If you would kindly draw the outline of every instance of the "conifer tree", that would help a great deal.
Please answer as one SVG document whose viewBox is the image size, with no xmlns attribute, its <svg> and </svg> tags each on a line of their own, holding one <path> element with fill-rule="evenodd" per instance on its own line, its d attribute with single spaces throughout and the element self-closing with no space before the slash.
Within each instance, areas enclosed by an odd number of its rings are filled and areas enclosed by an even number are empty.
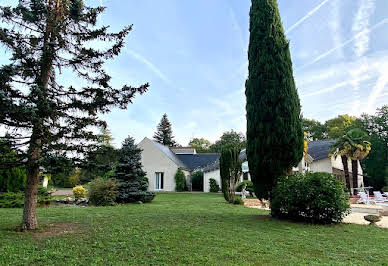
<svg viewBox="0 0 388 266">
<path fill-rule="evenodd" d="M 219 160 L 220 164 L 220 171 L 222 190 L 225 200 L 231 203 L 234 203 L 235 197 L 236 187 L 239 180 L 242 174 L 242 165 L 241 161 L 239 157 L 241 151 L 239 147 L 228 147 L 223 149 Z"/>
<path fill-rule="evenodd" d="M 0 42 L 10 54 L 10 63 L 0 66 L 0 124 L 8 128 L 12 138 L 18 141 L 19 146 L 29 146 L 25 150 L 27 177 L 22 229 L 32 230 L 38 227 L 36 212 L 38 177 L 42 155 L 53 150 L 81 153 L 88 149 L 98 137 L 90 127 L 107 126 L 98 114 L 105 113 L 115 106 L 125 109 L 137 93 L 143 94 L 148 89 L 148 83 L 139 87 L 124 86 L 116 89 L 110 85 L 111 78 L 103 68 L 105 62 L 119 54 L 124 45 L 125 38 L 133 28 L 129 25 L 116 33 L 108 33 L 108 26 L 96 27 L 98 16 L 104 11 L 104 7 L 93 8 L 86 6 L 82 0 L 20 0 L 16 7 L 1 6 L 0 11 L 2 22 L 0 29 Z M 70 86 L 60 83 L 57 77 L 66 69 L 71 71 L 83 81 Z M 98 49 L 94 48 L 98 42 L 104 42 Z"/>
<path fill-rule="evenodd" d="M 291 58 L 289 48 L 289 42 L 286 40 L 276 0 L 252 0 L 250 12 L 250 40 L 248 53 L 249 65 L 249 75 L 246 82 L 247 140 L 247 155 L 250 172 L 255 187 L 256 197 L 268 199 L 272 189 L 279 177 L 289 172 L 293 165 L 297 165 L 303 155 L 303 134 L 301 123 L 299 98 L 294 82 Z"/>
<path fill-rule="evenodd" d="M 146 172 L 142 169 L 141 158 L 141 154 L 142 150 L 135 145 L 133 138 L 129 137 L 125 139 L 119 152 L 118 164 L 115 169 L 115 172 L 112 177 L 115 179 L 118 185 L 117 190 L 117 194 L 116 201 L 121 203 L 136 202 L 140 201 L 144 203 L 152 201 L 155 195 L 153 192 L 147 191 L 149 186 L 148 180 L 146 176 Z"/>
<path fill-rule="evenodd" d="M 176 146 L 177 144 L 174 139 L 174 137 L 172 131 L 172 126 L 169 120 L 168 119 L 167 114 L 164 114 L 160 122 L 157 127 L 157 131 L 155 133 L 153 138 L 158 142 L 164 145 L 169 146 Z"/>
</svg>

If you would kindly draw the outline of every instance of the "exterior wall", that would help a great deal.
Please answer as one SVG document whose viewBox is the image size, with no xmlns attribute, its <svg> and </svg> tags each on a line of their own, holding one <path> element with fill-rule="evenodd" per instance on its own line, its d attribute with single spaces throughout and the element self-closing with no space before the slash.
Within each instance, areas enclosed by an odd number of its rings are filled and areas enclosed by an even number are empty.
<svg viewBox="0 0 388 266">
<path fill-rule="evenodd" d="M 338 157 L 336 158 L 333 156 L 331 159 L 333 167 L 339 169 L 343 171 L 343 166 L 342 161 L 340 156 L 336 156 Z M 358 162 L 358 184 L 357 188 L 358 187 L 362 184 L 364 184 L 363 177 L 363 171 L 359 160 Z M 351 160 L 348 160 L 348 167 L 351 178 L 352 178 L 352 173 L 351 175 L 352 169 Z"/>
<path fill-rule="evenodd" d="M 326 158 L 321 160 L 315 161 L 313 161 L 310 166 L 311 172 L 321 172 L 332 173 L 332 163 L 330 158 Z"/>
<path fill-rule="evenodd" d="M 216 180 L 218 185 L 219 185 L 221 189 L 221 181 L 219 168 L 215 170 L 210 172 L 205 172 L 204 175 L 204 180 L 203 187 L 204 185 L 203 191 L 206 192 L 210 192 L 210 187 L 209 182 L 210 178 L 212 178 Z"/>
<path fill-rule="evenodd" d="M 175 175 L 179 167 L 158 148 L 153 144 L 151 140 L 146 138 L 138 144 L 138 147 L 142 149 L 142 160 L 143 170 L 146 171 L 149 182 L 149 191 L 175 191 Z M 155 172 L 164 172 L 164 190 L 156 190 L 155 185 Z"/>
<path fill-rule="evenodd" d="M 220 190 L 221 188 L 221 182 L 220 171 L 221 170 L 217 169 L 210 172 L 205 172 L 204 175 L 204 185 L 203 183 L 204 189 L 203 187 L 203 192 L 210 192 L 210 186 L 209 182 L 210 178 L 212 178 L 216 180 L 218 185 L 220 186 Z M 241 175 L 239 183 L 243 181 L 243 175 Z M 248 180 L 251 180 L 251 177 L 249 173 L 248 174 Z"/>
</svg>

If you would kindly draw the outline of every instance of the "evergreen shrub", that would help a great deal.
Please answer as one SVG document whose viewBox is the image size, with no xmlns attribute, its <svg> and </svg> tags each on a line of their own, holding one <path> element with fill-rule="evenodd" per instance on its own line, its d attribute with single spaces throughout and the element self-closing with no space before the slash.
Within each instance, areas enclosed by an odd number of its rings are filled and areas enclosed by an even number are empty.
<svg viewBox="0 0 388 266">
<path fill-rule="evenodd" d="M 346 214 L 348 214 L 350 206 L 349 203 L 349 197 L 344 191 L 344 184 L 337 180 L 330 173 L 306 173 L 305 175 L 299 174 L 289 176 L 281 178 L 272 192 L 272 197 L 270 202 L 271 214 L 274 217 L 316 224 L 328 224 L 341 222 Z"/>
<path fill-rule="evenodd" d="M 185 190 L 186 179 L 183 170 L 179 168 L 176 173 L 175 178 L 176 185 L 175 189 L 177 192 L 181 192 Z"/>
<path fill-rule="evenodd" d="M 218 192 L 220 191 L 220 187 L 215 179 L 211 178 L 209 180 L 210 192 Z"/>
<path fill-rule="evenodd" d="M 98 178 L 89 183 L 89 187 L 88 196 L 89 200 L 93 205 L 100 206 L 110 206 L 115 205 L 116 196 L 117 192 L 117 185 L 112 179 L 108 179 Z"/>
</svg>

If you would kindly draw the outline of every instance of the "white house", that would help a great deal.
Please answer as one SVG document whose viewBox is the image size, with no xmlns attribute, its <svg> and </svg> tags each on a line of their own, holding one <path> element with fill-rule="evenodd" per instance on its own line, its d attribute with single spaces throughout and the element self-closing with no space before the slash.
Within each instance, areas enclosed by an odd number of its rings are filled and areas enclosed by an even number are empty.
<svg viewBox="0 0 388 266">
<path fill-rule="evenodd" d="M 190 174 L 196 170 L 200 170 L 205 166 L 210 164 L 218 160 L 220 155 L 215 153 L 197 154 L 195 149 L 190 147 L 167 147 L 148 138 L 144 138 L 137 146 L 142 149 L 142 161 L 143 169 L 146 171 L 149 182 L 149 191 L 175 191 L 175 175 L 178 169 L 181 168 L 185 174 L 186 178 L 186 184 L 191 189 Z"/>
<path fill-rule="evenodd" d="M 338 179 L 344 181 L 343 165 L 340 157 L 335 158 L 334 156 L 329 157 L 330 146 L 336 141 L 334 140 L 324 140 L 322 141 L 313 141 L 308 143 L 308 152 L 302 159 L 298 166 L 294 167 L 292 171 L 303 173 L 307 171 L 316 172 L 323 172 L 330 173 Z M 216 162 L 203 168 L 204 174 L 204 192 L 209 192 L 209 182 L 210 178 L 215 179 L 219 185 L 221 180 L 220 178 L 219 163 L 217 160 Z M 240 158 L 243 162 L 243 176 L 241 177 L 241 181 L 246 180 L 250 180 L 249 169 L 246 160 L 246 151 L 244 150 L 240 153 Z M 359 161 L 358 164 L 358 183 L 356 187 L 359 187 L 363 182 L 363 172 Z M 351 162 L 349 159 L 348 164 L 348 168 L 351 173 Z"/>
<path fill-rule="evenodd" d="M 220 179 L 219 160 L 220 154 L 214 153 L 197 154 L 195 149 L 190 147 L 167 147 L 148 138 L 144 138 L 138 145 L 142 150 L 142 162 L 143 168 L 147 173 L 147 177 L 149 181 L 149 191 L 175 191 L 175 174 L 180 167 L 186 176 L 186 185 L 191 190 L 190 174 L 197 170 L 204 172 L 203 191 L 210 192 L 209 181 L 212 177 L 220 186 Z M 344 175 L 342 162 L 340 157 L 334 158 L 334 156 L 329 157 L 329 152 L 331 145 L 336 141 L 332 140 L 325 140 L 323 141 L 313 141 L 308 143 L 308 152 L 302 159 L 298 166 L 294 167 L 292 171 L 303 173 L 307 171 L 316 172 L 325 172 L 333 174 L 336 178 L 344 181 Z M 244 149 L 239 156 L 242 162 L 243 174 L 240 181 L 246 180 L 250 180 L 249 169 L 247 161 L 246 151 Z M 357 187 L 363 184 L 363 172 L 360 164 L 358 161 L 358 168 L 359 177 Z M 351 163 L 349 160 L 348 165 L 349 170 L 351 171 Z"/>
</svg>

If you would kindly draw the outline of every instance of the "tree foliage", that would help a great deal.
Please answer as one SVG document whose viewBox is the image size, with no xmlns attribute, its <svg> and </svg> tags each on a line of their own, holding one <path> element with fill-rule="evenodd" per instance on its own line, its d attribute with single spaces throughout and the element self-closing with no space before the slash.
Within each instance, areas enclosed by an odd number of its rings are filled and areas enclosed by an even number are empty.
<svg viewBox="0 0 388 266">
<path fill-rule="evenodd" d="M 23 216 L 23 229 L 37 229 L 36 209 L 38 177 L 42 154 L 54 150 L 83 153 L 97 138 L 91 127 L 107 125 L 98 115 L 106 113 L 115 106 L 125 109 L 137 93 L 143 94 L 148 89 L 148 84 L 137 87 L 125 85 L 120 88 L 115 88 L 110 84 L 111 78 L 104 68 L 104 63 L 118 55 L 123 47 L 125 39 L 133 27 L 129 25 L 116 33 L 108 32 L 108 26 L 97 27 L 98 16 L 104 11 L 103 7 L 87 7 L 82 0 L 20 0 L 16 7 L 2 6 L 0 10 L 2 22 L 0 29 L 0 42 L 8 51 L 10 62 L 0 67 L 0 123 L 9 128 L 13 139 L 18 141 L 19 146 L 27 145 L 26 154 L 27 184 Z M 66 68 L 83 81 L 70 86 L 60 83 L 58 77 Z M 100 42 L 104 42 L 98 49 L 94 48 Z"/>
<path fill-rule="evenodd" d="M 293 166 L 298 164 L 303 155 L 303 135 L 300 112 L 301 108 L 297 91 L 294 80 L 289 46 L 289 42 L 286 40 L 276 0 L 252 0 L 250 12 L 250 38 L 248 54 L 249 64 L 249 75 L 246 82 L 247 138 L 247 156 L 253 184 L 254 183 L 257 197 L 268 199 L 273 188 L 279 177 L 287 173 Z"/>
<path fill-rule="evenodd" d="M 243 133 L 239 133 L 233 130 L 231 130 L 223 133 L 219 140 L 218 140 L 213 144 L 209 147 L 211 152 L 220 153 L 222 149 L 234 148 L 237 147 L 241 149 L 245 149 L 246 147 L 246 138 L 244 134 Z"/>
<path fill-rule="evenodd" d="M 86 154 L 85 159 L 81 161 L 80 183 L 84 184 L 94 179 L 99 177 L 103 177 L 108 172 L 113 170 L 117 162 L 118 151 L 114 148 L 112 144 L 113 138 L 110 132 L 107 128 L 102 128 L 100 134 L 96 137 L 98 137 L 96 145 L 92 147 Z"/>
<path fill-rule="evenodd" d="M 154 193 L 147 191 L 149 186 L 148 180 L 146 176 L 146 172 L 142 169 L 141 158 L 141 154 L 142 150 L 135 145 L 134 140 L 131 136 L 125 139 L 119 152 L 118 163 L 115 169 L 115 173 L 111 177 L 116 180 L 117 185 L 117 196 L 116 201 L 120 203 L 136 202 L 140 201 L 144 203 L 152 201 L 155 195 Z"/>
<path fill-rule="evenodd" d="M 174 137 L 172 131 L 172 126 L 167 116 L 167 114 L 164 114 L 160 122 L 157 127 L 157 130 L 154 135 L 154 140 L 164 145 L 172 147 L 173 146 L 177 146 L 177 143 L 175 142 Z"/>
<path fill-rule="evenodd" d="M 307 137 L 309 141 L 314 141 L 327 139 L 328 138 L 327 127 L 323 124 L 320 122 L 316 120 L 304 118 L 302 118 L 302 127 L 304 132 L 307 133 Z"/>
<path fill-rule="evenodd" d="M 373 186 L 375 190 L 380 190 L 383 186 L 388 185 L 388 105 L 386 105 L 381 108 L 377 109 L 376 115 L 363 115 L 361 118 L 365 129 L 368 133 L 370 137 L 372 148 L 369 155 L 362 163 L 366 177 L 364 178 L 366 185 Z"/>
<path fill-rule="evenodd" d="M 206 153 L 210 151 L 211 142 L 203 138 L 194 138 L 189 142 L 189 146 L 193 148 L 195 148 L 197 153 Z"/>
<path fill-rule="evenodd" d="M 359 128 L 360 126 L 360 122 L 356 117 L 345 114 L 346 115 L 339 115 L 339 116 L 326 121 L 325 126 L 327 129 L 328 138 L 331 139 L 338 139 L 345 135 L 348 131 L 354 128 Z"/>
</svg>

